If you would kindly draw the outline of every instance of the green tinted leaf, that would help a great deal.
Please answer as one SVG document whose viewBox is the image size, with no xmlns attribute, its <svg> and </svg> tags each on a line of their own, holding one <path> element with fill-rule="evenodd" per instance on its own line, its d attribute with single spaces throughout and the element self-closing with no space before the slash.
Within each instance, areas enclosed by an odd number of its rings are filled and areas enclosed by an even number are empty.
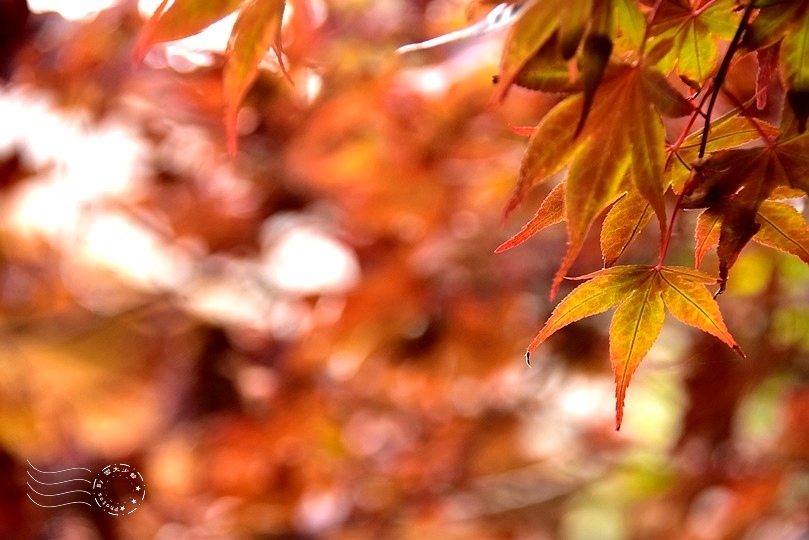
<svg viewBox="0 0 809 540">
<path fill-rule="evenodd" d="M 571 92 L 582 89 L 579 81 L 571 81 L 568 63 L 558 54 L 557 39 L 551 39 L 546 45 L 542 47 L 532 59 L 528 62 L 515 79 L 514 84 L 533 90 L 548 92 Z"/>
<path fill-rule="evenodd" d="M 794 22 L 800 19 L 805 6 L 802 0 L 795 1 L 773 2 L 756 2 L 756 6 L 761 8 L 759 12 L 744 35 L 742 45 L 748 50 L 754 50 L 772 45 L 780 40 Z"/>
<path fill-rule="evenodd" d="M 805 9 L 786 34 L 781 44 L 781 56 L 785 81 L 789 92 L 788 97 L 789 102 L 792 107 L 798 122 L 800 132 L 805 131 L 807 119 L 809 115 L 809 9 Z"/>
<path fill-rule="evenodd" d="M 548 41 L 554 33 L 558 27 L 560 14 L 566 2 L 565 0 L 529 0 L 510 30 L 504 47 L 500 69 L 500 83 L 494 99 L 500 100 L 504 97 L 508 89 L 525 66 Z"/>
<path fill-rule="evenodd" d="M 730 39 L 735 32 L 736 24 L 733 12 L 735 0 L 721 0 L 707 4 L 707 7 L 692 6 L 688 3 L 671 0 L 663 0 L 654 21 L 648 30 L 652 39 L 652 51 L 649 58 L 667 73 L 675 64 L 680 75 L 701 85 L 711 76 L 718 63 L 717 39 Z"/>
<path fill-rule="evenodd" d="M 638 7 L 637 3 L 632 0 L 614 0 L 613 3 L 615 20 L 617 28 L 628 47 L 634 49 L 639 49 L 643 41 L 646 26 L 646 22 L 645 18 Z"/>
</svg>

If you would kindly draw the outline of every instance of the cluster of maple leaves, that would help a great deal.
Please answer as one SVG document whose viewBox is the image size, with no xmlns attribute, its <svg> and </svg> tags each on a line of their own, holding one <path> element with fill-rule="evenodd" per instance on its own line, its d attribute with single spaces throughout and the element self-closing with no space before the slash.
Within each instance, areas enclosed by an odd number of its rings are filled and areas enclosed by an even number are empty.
<svg viewBox="0 0 809 540">
<path fill-rule="evenodd" d="M 529 354 L 555 331 L 573 322 L 617 306 L 610 328 L 610 359 L 616 382 L 616 428 L 621 426 L 624 397 L 631 376 L 660 334 L 665 308 L 681 321 L 716 336 L 741 354 L 706 286 L 717 284 L 722 292 L 730 268 L 751 238 L 809 261 L 809 228 L 795 207 L 782 200 L 803 197 L 809 186 L 809 136 L 805 132 L 809 101 L 809 10 L 805 1 L 756 2 L 664 0 L 648 4 L 625 1 L 601 2 L 589 0 L 578 2 L 530 1 L 510 33 L 503 53 L 500 98 L 512 83 L 539 90 L 570 93 L 532 129 L 515 193 L 506 210 L 511 211 L 532 188 L 566 169 L 564 180 L 545 199 L 532 221 L 497 250 L 512 248 L 551 223 L 567 221 L 568 247 L 552 287 L 552 297 L 576 258 L 593 223 L 604 210 L 611 207 L 602 225 L 601 242 L 605 269 L 577 279 L 588 279 L 560 303 L 529 347 Z M 719 279 L 695 269 L 665 266 L 665 258 L 678 210 L 705 208 L 697 220 L 695 262 L 698 269 L 706 251 L 716 246 L 719 260 Z M 748 52 L 757 53 L 759 68 L 755 103 L 743 103 L 722 85 L 735 57 Z M 655 214 L 661 234 L 659 261 L 654 266 L 612 266 Z M 780 72 L 786 92 L 780 128 L 754 116 L 766 103 L 772 81 Z M 691 116 L 677 140 L 667 140 L 663 117 Z M 712 118 L 713 107 L 721 93 L 737 107 L 718 118 Z M 669 77 L 677 76 L 692 95 L 686 96 L 670 83 Z M 665 197 L 668 191 L 677 197 L 669 222 Z M 723 39 L 728 50 L 720 62 L 717 42 Z"/>
<path fill-rule="evenodd" d="M 561 301 L 529 347 L 527 356 L 555 331 L 582 318 L 617 307 L 610 328 L 610 359 L 616 382 L 616 429 L 621 425 L 625 393 L 631 377 L 660 334 L 666 309 L 677 319 L 711 334 L 742 354 L 723 321 L 717 302 L 707 287 L 716 284 L 720 293 L 739 253 L 751 239 L 809 261 L 809 227 L 791 201 L 809 194 L 809 136 L 805 130 L 809 111 L 809 3 L 801 0 L 529 0 L 514 2 L 513 21 L 504 45 L 494 98 L 501 101 L 513 85 L 564 96 L 535 127 L 517 130 L 530 136 L 515 191 L 506 208 L 506 216 L 521 203 L 531 189 L 564 174 L 539 207 L 534 218 L 496 251 L 513 248 L 549 225 L 566 222 L 568 246 L 550 290 L 553 297 L 582 249 L 591 227 L 608 208 L 600 230 L 604 269 L 575 279 L 586 280 Z M 283 68 L 281 38 L 285 0 L 176 0 L 168 8 L 165 0 L 142 31 L 135 55 L 141 59 L 151 45 L 194 34 L 234 11 L 240 10 L 227 49 L 224 76 L 225 115 L 229 152 L 237 150 L 236 119 L 241 101 L 255 78 L 261 58 L 273 47 Z M 696 224 L 695 268 L 666 266 L 666 255 L 678 213 L 684 209 L 703 209 Z M 654 216 L 660 229 L 660 252 L 656 265 L 614 265 Z M 755 96 L 744 101 L 724 85 L 734 63 L 747 54 L 755 54 L 758 66 Z M 716 246 L 719 263 L 718 279 L 698 270 L 705 253 Z M 767 122 L 760 113 L 769 101 L 781 109 L 780 122 Z M 688 118 L 675 136 L 663 118 Z M 719 116 L 713 110 L 720 96 L 733 107 Z"/>
</svg>

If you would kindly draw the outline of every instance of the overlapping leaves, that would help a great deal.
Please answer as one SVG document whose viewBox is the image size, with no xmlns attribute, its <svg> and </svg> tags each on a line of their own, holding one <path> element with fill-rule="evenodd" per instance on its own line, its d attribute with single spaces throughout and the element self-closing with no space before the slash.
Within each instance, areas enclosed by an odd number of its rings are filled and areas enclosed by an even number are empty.
<svg viewBox="0 0 809 540">
<path fill-rule="evenodd" d="M 696 87 L 702 86 L 716 68 L 719 56 L 717 43 L 718 39 L 731 39 L 738 25 L 732 13 L 736 3 L 732 0 L 707 1 L 703 0 L 692 2 L 688 0 L 663 0 L 649 29 L 650 41 L 650 55 L 658 67 L 667 73 L 675 68 L 680 76 Z"/>
<path fill-rule="evenodd" d="M 740 350 L 724 326 L 718 307 L 705 286 L 719 283 L 721 293 L 730 268 L 750 239 L 809 261 L 809 226 L 794 206 L 780 200 L 809 193 L 809 138 L 803 134 L 809 114 L 809 3 L 793 0 L 758 0 L 740 10 L 734 0 L 666 0 L 636 3 L 628 0 L 552 2 L 528 1 L 526 11 L 511 31 L 504 50 L 497 98 L 502 98 L 510 84 L 570 95 L 553 108 L 533 131 L 522 162 L 517 187 L 505 210 L 507 216 L 532 188 L 564 171 L 565 179 L 552 189 L 533 218 L 496 251 L 512 248 L 551 224 L 566 221 L 569 244 L 551 288 L 552 297 L 578 254 L 594 220 L 612 204 L 601 230 L 601 247 L 606 269 L 583 277 L 589 280 L 563 299 L 530 346 L 528 354 L 558 329 L 582 318 L 616 307 L 610 330 L 610 357 L 616 381 L 616 425 L 620 426 L 625 395 L 630 378 L 659 335 L 666 309 L 680 320 L 716 336 L 732 348 Z M 781 75 L 786 87 L 785 101 L 790 105 L 779 128 L 741 114 L 745 108 L 730 92 L 727 96 L 740 107 L 719 119 L 710 118 L 733 57 L 739 50 L 756 51 L 760 65 L 755 102 L 761 110 L 766 105 L 768 87 Z M 697 221 L 695 254 L 698 267 L 707 251 L 716 246 L 719 260 L 719 279 L 686 268 L 662 266 L 672 232 L 667 225 L 663 196 L 669 187 L 679 196 L 676 209 L 705 208 Z M 613 266 L 655 214 L 661 226 L 661 251 L 658 266 Z M 699 130 L 667 146 L 661 116 L 675 117 L 693 113 L 686 131 L 701 114 L 708 137 Z M 707 93 L 697 111 L 663 77 L 672 72 L 694 90 Z M 613 16 L 605 25 L 594 15 L 600 8 Z M 590 11 L 590 25 L 571 24 Z M 721 41 L 730 41 L 725 58 L 720 62 Z M 600 47 L 590 38 L 602 39 Z"/>
<path fill-rule="evenodd" d="M 663 181 L 665 135 L 660 114 L 681 115 L 692 109 L 671 87 L 658 72 L 642 67 L 618 66 L 597 91 L 591 112 L 581 132 L 577 133 L 577 125 L 581 117 L 585 99 L 582 93 L 573 95 L 560 103 L 543 119 L 530 139 L 521 167 L 517 188 L 507 208 L 507 213 L 519 203 L 530 189 L 567 167 L 564 208 L 569 240 L 566 254 L 554 280 L 552 295 L 578 254 L 594 219 L 610 204 L 628 190 L 641 195 L 657 216 L 662 230 L 665 226 L 666 212 L 663 197 L 665 188 Z M 547 211 L 542 208 L 532 222 L 541 222 L 559 213 L 559 204 L 548 204 Z M 538 228 L 530 225 L 502 249 L 515 245 Z M 624 179 L 627 173 L 632 180 L 628 187 Z"/>
<path fill-rule="evenodd" d="M 777 187 L 783 186 L 809 192 L 809 136 L 780 135 L 774 139 L 768 139 L 760 146 L 749 148 L 734 148 L 718 151 L 710 155 L 710 159 L 696 167 L 694 175 L 685 188 L 686 194 L 682 206 L 686 208 L 709 208 L 708 212 L 697 230 L 697 255 L 698 261 L 713 242 L 706 241 L 718 231 L 717 253 L 719 258 L 720 282 L 723 287 L 729 270 L 744 247 L 759 231 L 763 223 L 759 210 Z M 761 133 L 765 134 L 772 129 L 761 128 Z"/>
<path fill-rule="evenodd" d="M 760 8 L 756 17 L 744 37 L 743 44 L 748 50 L 761 50 L 767 47 L 780 45 L 781 66 L 784 80 L 787 88 L 787 99 L 798 121 L 800 131 L 804 132 L 809 114 L 809 4 L 803 0 L 756 0 L 755 6 Z"/>
</svg>

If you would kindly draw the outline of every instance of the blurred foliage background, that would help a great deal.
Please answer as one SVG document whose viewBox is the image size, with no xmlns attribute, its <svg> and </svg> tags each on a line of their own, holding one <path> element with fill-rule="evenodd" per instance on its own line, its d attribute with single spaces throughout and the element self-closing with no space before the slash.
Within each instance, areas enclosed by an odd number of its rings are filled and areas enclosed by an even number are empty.
<svg viewBox="0 0 809 540">
<path fill-rule="evenodd" d="M 157 1 L 45 2 L 1 0 L 0 13 L 0 403 L 0 538 L 444 539 L 809 538 L 809 273 L 801 262 L 759 247 L 749 247 L 731 273 L 729 292 L 720 299 L 728 326 L 748 354 L 744 361 L 710 337 L 667 320 L 663 335 L 632 381 L 622 432 L 613 431 L 613 384 L 607 361 L 606 319 L 597 317 L 563 330 L 525 366 L 522 352 L 552 308 L 547 290 L 565 243 L 561 225 L 502 256 L 492 250 L 531 216 L 530 203 L 503 227 L 500 222 L 525 144 L 508 126 L 535 124 L 555 98 L 516 89 L 502 107 L 488 105 L 503 33 L 399 57 L 396 47 L 461 28 L 486 11 L 463 0 L 322 0 L 298 1 L 283 34 L 294 86 L 281 79 L 271 57 L 239 116 L 240 154 L 232 161 L 225 153 L 220 82 L 228 20 L 193 38 L 155 48 L 138 68 L 129 60 L 135 38 Z M 45 509 L 29 501 L 29 462 L 43 471 L 130 463 L 143 474 L 148 495 L 136 513 L 115 517 L 81 503 Z M 645 264 L 655 258 L 657 237 L 650 232 L 626 257 Z M 574 274 L 601 267 L 597 238 L 593 237 Z M 677 256 L 690 265 L 692 245 L 684 223 Z M 729 84 L 753 90 L 743 62 Z"/>
</svg>

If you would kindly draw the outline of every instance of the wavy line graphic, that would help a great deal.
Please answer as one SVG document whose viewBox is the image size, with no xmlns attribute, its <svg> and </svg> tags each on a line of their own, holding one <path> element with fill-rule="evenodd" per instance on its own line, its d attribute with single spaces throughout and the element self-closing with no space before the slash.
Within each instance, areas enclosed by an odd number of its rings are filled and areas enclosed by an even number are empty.
<svg viewBox="0 0 809 540">
<path fill-rule="evenodd" d="M 81 467 L 77 468 L 69 468 L 57 471 L 43 471 L 35 467 L 30 461 L 31 460 L 26 460 L 29 466 L 36 471 L 45 474 L 56 474 L 67 471 L 74 470 L 83 470 L 91 473 L 93 472 L 89 469 Z"/>
<path fill-rule="evenodd" d="M 92 481 L 82 478 L 76 478 L 55 482 L 50 483 L 46 482 L 42 482 L 38 480 L 28 471 L 27 472 L 28 476 L 35 482 L 39 484 L 46 485 L 56 485 L 71 482 L 80 481 L 85 482 L 92 485 Z"/>
<path fill-rule="evenodd" d="M 92 493 L 88 491 L 79 489 L 72 489 L 64 490 L 67 486 L 60 485 L 75 482 L 84 482 L 92 484 L 89 480 L 78 476 L 64 480 L 58 480 L 51 482 L 45 482 L 37 478 L 29 471 L 27 471 L 29 478 L 34 482 L 42 486 L 60 486 L 54 493 L 43 493 L 34 488 L 30 482 L 26 483 L 29 490 L 38 496 L 51 498 L 56 497 L 67 497 L 66 502 L 61 502 L 58 504 L 44 504 L 45 501 L 41 502 L 32 497 L 31 493 L 27 494 L 29 500 L 38 506 L 45 508 L 55 508 L 75 504 L 83 504 L 93 506 L 90 502 L 81 499 L 88 499 L 92 500 Z M 92 470 L 82 467 L 74 468 L 68 468 L 56 471 L 48 471 L 40 470 L 27 460 L 28 466 L 39 474 L 48 475 L 56 475 L 62 473 L 68 473 L 74 476 L 76 473 L 70 471 L 85 471 L 92 474 Z"/>
</svg>

